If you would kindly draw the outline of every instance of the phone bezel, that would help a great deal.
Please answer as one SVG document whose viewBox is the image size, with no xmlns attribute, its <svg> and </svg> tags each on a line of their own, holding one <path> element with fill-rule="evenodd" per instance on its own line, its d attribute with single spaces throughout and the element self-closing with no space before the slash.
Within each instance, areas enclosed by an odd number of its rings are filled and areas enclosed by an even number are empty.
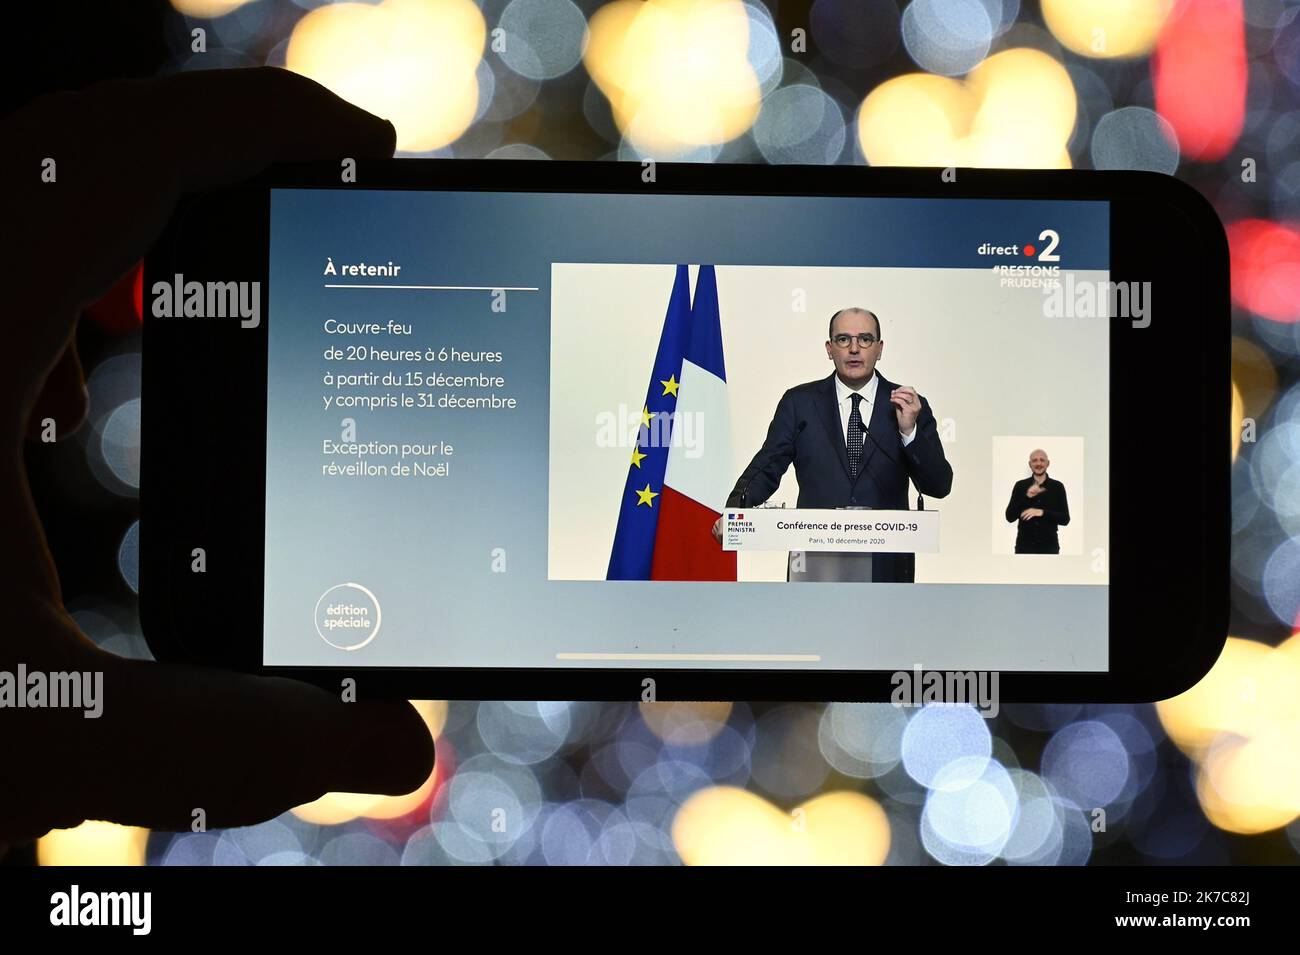
<svg viewBox="0 0 1300 955">
<path fill-rule="evenodd" d="M 649 183 L 646 164 L 404 159 L 357 161 L 356 183 L 343 183 L 337 163 L 277 166 L 243 185 L 184 199 L 145 264 L 145 290 L 175 274 L 261 280 L 263 317 L 266 309 L 270 188 L 286 188 L 750 195 L 1103 200 L 1110 203 L 1112 281 L 1150 281 L 1159 312 L 1146 329 L 1114 320 L 1111 335 L 1109 671 L 1102 673 L 1001 671 L 998 688 L 1003 701 L 1148 701 L 1172 696 L 1195 683 L 1217 659 L 1227 634 L 1229 606 L 1230 313 L 1227 237 L 1209 202 L 1184 183 L 1158 173 L 958 169 L 951 179 L 939 169 L 682 164 L 656 163 Z M 143 630 L 155 657 L 299 679 L 334 689 L 349 676 L 367 697 L 640 700 L 650 677 L 657 700 L 717 699 L 887 701 L 893 688 L 890 671 L 680 669 L 265 667 L 262 652 L 267 324 L 245 330 L 236 323 L 155 319 L 146 306 L 142 394 L 140 595 Z M 193 573 L 193 552 L 201 540 L 207 566 Z M 241 371 L 237 387 L 211 387 L 213 381 L 230 383 L 232 370 Z"/>
</svg>

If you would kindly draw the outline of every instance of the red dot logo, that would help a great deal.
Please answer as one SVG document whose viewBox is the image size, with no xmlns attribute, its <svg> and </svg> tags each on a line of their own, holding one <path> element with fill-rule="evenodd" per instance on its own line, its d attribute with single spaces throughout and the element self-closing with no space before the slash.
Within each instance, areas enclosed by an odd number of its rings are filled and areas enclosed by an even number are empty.
<svg viewBox="0 0 1300 955">
<path fill-rule="evenodd" d="M 1027 244 L 1023 247 L 1024 249 L 1024 254 L 1028 257 L 1032 257 L 1036 251 L 1035 247 L 1031 244 Z"/>
</svg>

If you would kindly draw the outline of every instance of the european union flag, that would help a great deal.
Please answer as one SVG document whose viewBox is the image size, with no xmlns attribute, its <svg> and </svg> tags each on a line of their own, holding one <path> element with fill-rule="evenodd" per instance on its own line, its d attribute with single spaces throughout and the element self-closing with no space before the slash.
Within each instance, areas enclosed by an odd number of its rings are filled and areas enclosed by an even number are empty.
<svg viewBox="0 0 1300 955">
<path fill-rule="evenodd" d="M 636 448 L 632 452 L 606 579 L 650 580 L 659 514 L 658 500 L 663 491 L 673 416 L 677 402 L 677 387 L 681 379 L 683 357 L 689 344 L 691 308 L 688 269 L 686 265 L 678 265 L 643 407 Z"/>
</svg>

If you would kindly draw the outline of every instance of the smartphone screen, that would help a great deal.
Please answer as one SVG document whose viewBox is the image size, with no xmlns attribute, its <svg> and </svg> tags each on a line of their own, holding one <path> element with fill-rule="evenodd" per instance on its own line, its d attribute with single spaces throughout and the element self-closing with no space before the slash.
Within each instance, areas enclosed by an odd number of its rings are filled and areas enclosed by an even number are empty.
<svg viewBox="0 0 1300 955">
<path fill-rule="evenodd" d="M 270 666 L 704 668 L 850 670 L 946 669 L 1106 672 L 1108 664 L 1110 338 L 1109 211 L 1105 201 L 652 194 L 272 189 L 270 211 L 263 664 Z"/>
</svg>

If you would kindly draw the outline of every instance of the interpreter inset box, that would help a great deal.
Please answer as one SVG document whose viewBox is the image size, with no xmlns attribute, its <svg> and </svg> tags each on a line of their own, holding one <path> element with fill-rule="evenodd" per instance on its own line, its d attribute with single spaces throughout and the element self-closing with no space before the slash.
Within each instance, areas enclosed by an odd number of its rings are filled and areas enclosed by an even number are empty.
<svg viewBox="0 0 1300 955">
<path fill-rule="evenodd" d="M 1045 556 L 1077 557 L 1084 554 L 1084 544 L 1089 524 L 1089 487 L 1086 477 L 1083 437 L 1073 435 L 996 435 L 992 439 L 991 500 L 992 554 L 1024 557 Z M 1075 576 L 1072 569 L 1058 570 L 1058 562 L 1046 561 L 1035 565 L 1043 583 L 1071 582 Z M 1053 554 L 1042 542 L 1052 540 L 1051 529 L 1040 525 L 1053 525 L 1060 550 Z M 1025 489 L 1030 481 L 1048 490 L 1035 492 L 1032 496 Z M 1019 517 L 1026 510 L 1045 511 L 1040 516 Z M 1039 521 L 1039 527 L 1021 529 L 1021 523 Z M 1017 555 L 1016 544 L 1019 537 L 1023 550 Z M 1035 466 L 1040 466 L 1043 480 L 1039 481 Z M 1063 513 L 1068 523 L 1057 525 Z M 1007 519 L 1014 512 L 1016 521 Z"/>
</svg>

